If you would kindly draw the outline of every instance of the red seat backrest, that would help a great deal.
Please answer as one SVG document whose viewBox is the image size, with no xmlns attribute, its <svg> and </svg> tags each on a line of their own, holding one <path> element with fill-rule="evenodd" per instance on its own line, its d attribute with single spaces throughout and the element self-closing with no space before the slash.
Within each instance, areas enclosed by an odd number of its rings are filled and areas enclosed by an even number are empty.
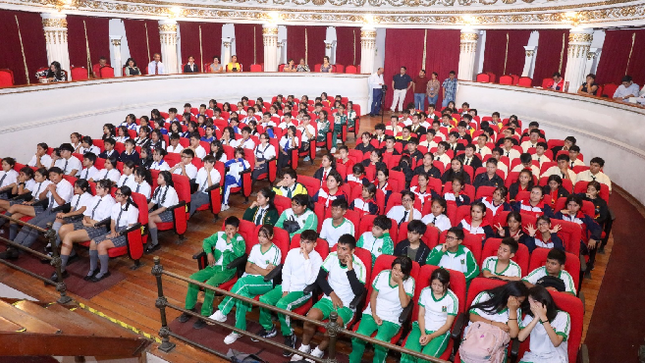
<svg viewBox="0 0 645 363">
<path fill-rule="evenodd" d="M 174 187 L 177 192 L 180 201 L 184 201 L 188 204 L 191 200 L 191 195 L 190 180 L 185 176 L 176 174 L 172 174 L 172 178 L 174 185 Z"/>
<path fill-rule="evenodd" d="M 115 77 L 114 68 L 110 67 L 111 66 L 108 66 L 100 68 L 100 77 L 103 78 L 113 78 Z"/>
<path fill-rule="evenodd" d="M 528 274 L 530 254 L 526 245 L 519 243 L 518 250 L 512 260 L 518 264 L 521 268 L 522 276 L 526 276 Z M 497 255 L 497 252 L 501 243 L 502 239 L 498 238 L 488 238 L 485 243 L 482 252 L 482 263 L 488 257 Z"/>
<path fill-rule="evenodd" d="M 507 282 L 501 280 L 491 279 L 480 277 L 475 277 L 470 283 L 466 300 L 466 306 L 465 311 L 467 311 L 472 304 L 473 301 L 478 294 L 483 291 L 492 289 L 499 286 L 506 284 Z"/>
<path fill-rule="evenodd" d="M 14 85 L 14 77 L 13 73 L 14 72 L 9 69 L 0 69 L 0 87 L 9 87 Z"/>
<path fill-rule="evenodd" d="M 132 192 L 131 197 L 138 208 L 139 212 L 138 222 L 144 226 L 148 224 L 148 204 L 145 196 L 139 193 Z"/>
<path fill-rule="evenodd" d="M 291 199 L 287 197 L 279 195 L 276 195 L 274 199 L 274 205 L 275 205 L 279 215 L 281 215 L 284 210 L 291 208 Z"/>
<path fill-rule="evenodd" d="M 466 292 L 467 288 L 465 278 L 462 272 L 446 269 L 450 274 L 450 290 L 453 291 L 459 300 L 459 312 L 464 312 L 466 309 Z M 430 278 L 433 272 L 440 267 L 431 265 L 425 265 L 420 268 L 416 282 L 415 297 L 418 299 L 423 288 L 430 286 Z M 413 321 L 418 317 L 418 304 L 415 305 L 412 317 Z"/>
<path fill-rule="evenodd" d="M 319 189 L 320 189 L 320 180 L 309 176 L 300 175 L 299 177 L 298 175 L 298 182 L 299 182 L 305 186 L 310 197 L 312 197 L 317 194 Z"/>
<path fill-rule="evenodd" d="M 314 249 L 318 252 L 323 260 L 324 261 L 327 257 L 329 253 L 329 247 L 328 242 L 324 240 L 318 237 L 316 245 Z M 300 233 L 295 235 L 294 235 L 291 241 L 290 248 L 290 249 L 299 248 L 300 248 Z"/>
</svg>

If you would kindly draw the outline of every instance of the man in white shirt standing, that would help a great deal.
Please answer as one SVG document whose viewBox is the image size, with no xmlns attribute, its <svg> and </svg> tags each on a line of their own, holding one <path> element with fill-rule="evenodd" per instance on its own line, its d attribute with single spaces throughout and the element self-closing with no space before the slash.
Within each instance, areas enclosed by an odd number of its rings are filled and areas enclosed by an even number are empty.
<svg viewBox="0 0 645 363">
<path fill-rule="evenodd" d="M 158 52 L 153 55 L 153 61 L 148 64 L 148 74 L 151 75 L 155 75 L 166 74 L 165 69 L 163 64 L 161 61 L 161 56 Z"/>
<path fill-rule="evenodd" d="M 383 94 L 383 90 L 382 88 L 384 84 L 383 72 L 384 72 L 383 68 L 377 68 L 379 69 L 368 78 L 368 84 L 372 92 L 372 102 L 370 112 L 370 116 L 374 116 L 380 113 Z"/>
</svg>

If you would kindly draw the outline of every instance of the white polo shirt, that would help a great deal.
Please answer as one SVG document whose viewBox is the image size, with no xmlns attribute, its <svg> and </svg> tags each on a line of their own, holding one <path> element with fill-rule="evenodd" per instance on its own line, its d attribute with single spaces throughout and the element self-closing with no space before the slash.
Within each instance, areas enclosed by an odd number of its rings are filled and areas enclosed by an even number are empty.
<svg viewBox="0 0 645 363">
<path fill-rule="evenodd" d="M 345 234 L 355 235 L 355 227 L 351 221 L 346 218 L 344 218 L 342 223 L 338 226 L 333 226 L 333 218 L 328 218 L 323 221 L 320 233 L 320 238 L 325 240 L 328 242 L 330 249 L 335 245 L 336 245 L 340 237 Z"/>
<path fill-rule="evenodd" d="M 266 269 L 269 264 L 276 266 L 281 263 L 281 251 L 273 242 L 266 252 L 262 252 L 262 246 L 258 243 L 252 247 L 251 251 L 247 260 L 249 262 L 256 265 L 262 269 Z M 244 272 L 242 277 L 249 276 L 257 276 L 257 275 Z"/>
<path fill-rule="evenodd" d="M 349 307 L 351 302 L 355 296 L 347 276 L 347 266 L 342 266 L 338 257 L 337 252 L 331 252 L 321 267 L 328 272 L 328 281 L 332 289 L 340 299 L 345 307 Z M 366 268 L 361 259 L 353 255 L 353 269 L 359 281 L 364 284 L 366 281 Z M 331 300 L 330 296 L 324 295 L 323 298 Z"/>
<path fill-rule="evenodd" d="M 459 298 L 449 289 L 447 289 L 444 295 L 439 299 L 435 298 L 430 287 L 426 287 L 421 291 L 418 302 L 420 306 L 424 307 L 425 311 L 424 319 L 426 331 L 437 331 L 445 324 L 449 316 L 456 316 L 459 308 Z"/>
<path fill-rule="evenodd" d="M 403 309 L 399 295 L 399 285 L 390 285 L 391 277 L 391 270 L 382 270 L 374 280 L 372 286 L 374 290 L 378 291 L 376 302 L 376 315 L 383 320 L 399 325 L 399 317 Z M 410 277 L 403 281 L 403 286 L 405 293 L 411 298 L 414 296 L 415 282 L 414 278 Z M 371 301 L 363 312 L 363 314 L 372 315 Z"/>
<path fill-rule="evenodd" d="M 482 271 L 486 270 L 494 275 L 498 276 L 517 277 L 521 277 L 522 275 L 520 266 L 515 262 L 511 260 L 509 261 L 509 265 L 502 271 L 498 273 L 497 270 L 498 256 L 490 256 L 485 259 L 482 264 Z"/>
</svg>

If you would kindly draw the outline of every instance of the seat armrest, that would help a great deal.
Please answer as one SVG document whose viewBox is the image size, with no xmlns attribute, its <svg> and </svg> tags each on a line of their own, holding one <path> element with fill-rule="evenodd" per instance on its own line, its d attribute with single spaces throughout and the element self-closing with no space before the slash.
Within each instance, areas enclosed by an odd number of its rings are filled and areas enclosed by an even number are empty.
<svg viewBox="0 0 645 363">
<path fill-rule="evenodd" d="M 411 299 L 410 301 L 406 307 L 404 308 L 399 317 L 399 323 L 404 324 L 410 317 L 412 313 L 414 305 L 414 303 Z"/>
<path fill-rule="evenodd" d="M 313 294 L 315 291 L 317 287 L 317 286 L 316 282 L 305 287 L 303 291 L 306 294 Z"/>
<path fill-rule="evenodd" d="M 452 338 L 456 340 L 460 340 L 463 332 L 464 327 L 466 326 L 469 320 L 469 314 L 465 313 L 461 313 L 457 318 L 457 320 L 451 333 Z"/>
<path fill-rule="evenodd" d="M 229 269 L 237 268 L 238 269 L 243 268 L 248 258 L 248 254 L 243 254 L 243 255 L 235 259 L 229 263 L 226 267 Z"/>
<path fill-rule="evenodd" d="M 283 264 L 280 264 L 277 266 L 266 275 L 264 277 L 264 281 L 267 282 L 274 280 L 277 277 L 281 275 Z"/>
<path fill-rule="evenodd" d="M 139 223 L 137 223 L 132 226 L 121 232 L 122 235 L 125 235 L 141 228 L 141 224 Z M 100 223 L 102 223 L 101 221 Z"/>
<path fill-rule="evenodd" d="M 185 201 L 181 201 L 177 204 L 167 208 L 168 211 L 172 211 L 180 207 L 185 207 L 186 203 Z"/>
<path fill-rule="evenodd" d="M 70 203 L 66 203 L 64 204 L 59 206 L 52 209 L 52 212 L 68 212 L 70 209 L 71 211 L 71 205 Z M 38 202 L 33 205 L 35 205 L 43 202 L 41 201 Z M 48 204 L 44 204 L 45 209 L 47 205 Z M 44 199 L 45 201 L 48 199 Z"/>
<path fill-rule="evenodd" d="M 205 258 L 206 256 L 206 252 L 204 252 L 203 250 L 197 253 L 192 256 L 193 259 L 198 259 Z"/>
<path fill-rule="evenodd" d="M 18 195 L 12 198 L 12 200 L 17 201 L 23 200 L 27 200 L 30 199 L 31 195 L 31 193 L 25 193 Z"/>
<path fill-rule="evenodd" d="M 349 307 L 351 308 L 349 309 L 356 309 L 359 305 L 364 299 L 366 295 L 366 289 L 364 289 L 364 291 L 360 294 L 356 296 L 355 297 L 351 302 Z"/>
<path fill-rule="evenodd" d="M 513 363 L 517 362 L 520 347 L 520 343 L 519 339 L 515 338 L 511 340 L 511 347 L 510 352 L 509 363 Z"/>
<path fill-rule="evenodd" d="M 206 193 L 208 193 L 213 190 L 221 187 L 220 184 L 221 183 L 217 183 L 212 185 L 203 191 Z"/>
<path fill-rule="evenodd" d="M 94 227 L 99 227 L 104 226 L 110 228 L 111 220 L 111 218 L 109 217 L 107 218 L 96 223 L 95 223 Z M 125 234 L 126 232 L 124 231 L 123 233 Z"/>
</svg>

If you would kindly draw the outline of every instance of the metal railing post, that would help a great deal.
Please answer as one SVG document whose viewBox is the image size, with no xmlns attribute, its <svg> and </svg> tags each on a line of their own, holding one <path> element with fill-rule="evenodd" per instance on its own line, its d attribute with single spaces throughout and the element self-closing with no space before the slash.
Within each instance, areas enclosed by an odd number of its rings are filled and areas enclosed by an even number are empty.
<svg viewBox="0 0 645 363">
<path fill-rule="evenodd" d="M 66 294 L 67 288 L 62 275 L 62 262 L 56 241 L 56 230 L 50 229 L 45 233 L 45 237 L 48 239 L 52 249 L 52 259 L 50 263 L 55 269 L 57 277 L 56 290 L 59 292 L 60 296 L 57 302 L 61 304 L 65 304 L 69 303 L 73 300 Z"/>
<path fill-rule="evenodd" d="M 165 309 L 168 302 L 163 293 L 162 279 L 163 267 L 160 262 L 160 258 L 157 256 L 154 257 L 154 265 L 151 272 L 156 278 L 158 293 L 158 297 L 154 305 L 160 310 L 161 326 L 159 332 L 162 342 L 158 349 L 166 353 L 170 352 L 177 345 L 169 341 L 170 331 L 167 325 L 167 321 Z"/>
<path fill-rule="evenodd" d="M 336 311 L 332 311 L 329 316 L 329 321 L 327 324 L 327 329 L 329 337 L 328 358 L 328 362 L 333 363 L 337 362 L 336 357 L 336 347 L 338 335 L 340 328 L 337 322 L 338 317 L 338 313 Z"/>
</svg>

